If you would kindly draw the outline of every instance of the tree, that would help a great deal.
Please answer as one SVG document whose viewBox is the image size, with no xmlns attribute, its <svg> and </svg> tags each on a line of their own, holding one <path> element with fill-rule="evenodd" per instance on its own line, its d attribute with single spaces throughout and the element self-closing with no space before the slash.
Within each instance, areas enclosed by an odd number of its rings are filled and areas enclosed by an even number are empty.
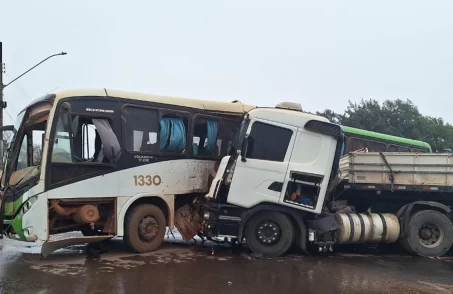
<svg viewBox="0 0 453 294">
<path fill-rule="evenodd" d="M 327 109 L 322 112 L 317 112 L 317 114 L 326 117 L 331 121 L 342 125 L 408 138 L 424 141 L 430 144 L 434 151 L 440 151 L 445 148 L 449 148 L 453 147 L 453 126 L 444 122 L 442 118 L 431 117 L 422 115 L 419 111 L 418 107 L 409 100 L 386 100 L 381 104 L 377 101 L 372 99 L 366 100 L 362 100 L 358 103 L 354 103 L 348 100 L 348 105 L 343 114 L 335 113 L 334 111 Z"/>
<path fill-rule="evenodd" d="M 33 161 L 33 166 L 36 166 L 41 165 L 42 154 L 42 150 L 41 145 L 37 144 L 33 144 L 33 156 L 32 154 Z"/>
</svg>

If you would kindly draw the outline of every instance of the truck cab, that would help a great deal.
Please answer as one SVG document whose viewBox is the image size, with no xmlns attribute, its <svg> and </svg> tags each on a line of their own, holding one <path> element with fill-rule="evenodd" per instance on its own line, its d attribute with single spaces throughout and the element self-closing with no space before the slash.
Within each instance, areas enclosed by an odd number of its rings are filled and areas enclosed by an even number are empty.
<svg viewBox="0 0 453 294">
<path fill-rule="evenodd" d="M 296 241 L 302 248 L 305 244 L 306 234 L 303 215 L 309 214 L 315 216 L 322 213 L 326 195 L 338 169 L 338 164 L 343 148 L 343 131 L 341 126 L 331 123 L 325 118 L 303 112 L 301 106 L 293 103 L 282 103 L 273 108 L 256 108 L 246 114 L 232 144 L 230 154 L 222 159 L 216 177 L 213 181 L 209 192 L 206 196 L 207 200 L 203 214 L 204 222 L 204 232 L 207 236 L 226 237 L 242 241 L 244 236 L 252 250 L 272 255 L 281 255 Z M 287 227 L 297 228 L 288 231 Z"/>
</svg>

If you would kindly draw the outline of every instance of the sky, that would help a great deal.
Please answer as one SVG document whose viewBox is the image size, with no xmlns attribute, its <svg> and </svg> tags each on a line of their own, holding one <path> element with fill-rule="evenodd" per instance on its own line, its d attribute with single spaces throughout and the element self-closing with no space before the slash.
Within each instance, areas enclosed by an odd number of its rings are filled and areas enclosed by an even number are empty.
<svg viewBox="0 0 453 294">
<path fill-rule="evenodd" d="M 238 100 L 261 106 L 273 106 L 282 101 L 299 102 L 306 111 L 330 109 L 343 112 L 349 101 L 373 98 L 382 101 L 388 99 L 411 99 L 424 114 L 443 118 L 453 124 L 453 16 L 453 0 L 428 1 L 412 0 L 391 1 L 335 0 L 316 1 L 294 0 L 259 0 L 125 1 L 108 0 L 80 1 L 14 1 L 0 0 L 0 39 L 3 43 L 3 59 L 6 66 L 5 84 L 49 55 L 63 51 L 69 54 L 50 59 L 5 89 L 4 98 L 8 103 L 5 115 L 5 124 L 10 124 L 19 111 L 32 100 L 50 91 L 71 88 L 108 88 L 164 95 L 224 101 Z"/>
</svg>

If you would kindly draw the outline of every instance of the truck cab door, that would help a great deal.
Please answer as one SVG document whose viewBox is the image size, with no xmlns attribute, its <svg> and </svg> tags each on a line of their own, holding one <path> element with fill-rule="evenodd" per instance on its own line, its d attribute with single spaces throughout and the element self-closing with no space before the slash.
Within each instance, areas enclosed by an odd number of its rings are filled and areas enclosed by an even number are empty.
<svg viewBox="0 0 453 294">
<path fill-rule="evenodd" d="M 262 120 L 252 119 L 246 134 L 245 143 L 241 149 L 242 154 L 237 159 L 228 195 L 227 203 L 247 208 L 249 208 L 263 202 L 272 203 L 278 203 L 281 196 L 281 192 L 285 178 L 292 149 L 297 131 L 296 127 L 286 125 Z"/>
<path fill-rule="evenodd" d="M 321 212 L 330 179 L 335 158 L 340 156 L 342 152 L 342 144 L 338 147 L 336 139 L 329 135 L 318 132 L 311 131 L 304 128 L 299 128 L 295 137 L 294 145 L 284 182 L 281 195 L 280 204 L 298 209 L 317 213 Z M 315 122 L 313 125 L 317 124 L 334 129 L 337 127 L 323 122 Z"/>
</svg>

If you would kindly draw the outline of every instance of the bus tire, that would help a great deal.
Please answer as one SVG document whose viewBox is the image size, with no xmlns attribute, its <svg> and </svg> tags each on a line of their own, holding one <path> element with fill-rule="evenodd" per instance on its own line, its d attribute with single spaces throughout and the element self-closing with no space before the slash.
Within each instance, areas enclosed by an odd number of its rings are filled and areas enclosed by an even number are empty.
<svg viewBox="0 0 453 294">
<path fill-rule="evenodd" d="M 263 256 L 274 257 L 280 256 L 288 251 L 294 242 L 295 233 L 293 223 L 287 215 L 278 212 L 266 211 L 259 212 L 248 221 L 245 228 L 246 243 L 251 251 L 257 254 L 262 254 Z"/>
<path fill-rule="evenodd" d="M 154 251 L 160 246 L 163 241 L 166 229 L 166 220 L 163 212 L 156 206 L 149 204 L 142 204 L 132 208 L 126 215 L 124 226 L 124 242 L 129 248 L 138 253 L 142 253 Z"/>
<path fill-rule="evenodd" d="M 405 238 L 407 240 L 402 240 L 402 245 L 410 252 L 423 257 L 438 257 L 443 255 L 449 251 L 453 244 L 453 225 L 449 218 L 443 213 L 433 210 L 423 210 L 415 213 L 408 222 L 408 233 Z"/>
</svg>

